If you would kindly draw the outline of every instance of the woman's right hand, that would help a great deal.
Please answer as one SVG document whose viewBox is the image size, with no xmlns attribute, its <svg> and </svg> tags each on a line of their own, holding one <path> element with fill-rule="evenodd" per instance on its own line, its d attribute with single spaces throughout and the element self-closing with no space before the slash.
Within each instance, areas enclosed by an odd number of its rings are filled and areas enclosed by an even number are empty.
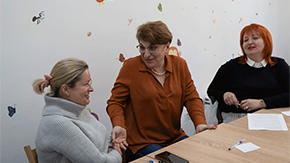
<svg viewBox="0 0 290 163">
<path fill-rule="evenodd" d="M 238 108 L 239 106 L 239 102 L 236 97 L 234 93 L 230 92 L 226 92 L 226 94 L 225 92 L 223 96 L 225 104 L 229 105 L 231 105 L 229 106 L 234 105 Z"/>
<path fill-rule="evenodd" d="M 127 130 L 119 126 L 115 126 L 112 131 L 112 136 L 111 134 L 113 147 L 120 148 L 124 150 L 126 150 L 128 146 L 128 143 L 126 141 L 127 136 L 126 131 Z"/>
</svg>

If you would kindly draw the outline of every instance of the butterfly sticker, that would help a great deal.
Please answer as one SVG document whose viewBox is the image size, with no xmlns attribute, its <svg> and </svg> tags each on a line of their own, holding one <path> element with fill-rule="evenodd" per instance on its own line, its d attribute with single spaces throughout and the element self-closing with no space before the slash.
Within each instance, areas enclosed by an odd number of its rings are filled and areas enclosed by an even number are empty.
<svg viewBox="0 0 290 163">
<path fill-rule="evenodd" d="M 180 46 L 181 46 L 181 42 L 180 39 L 177 39 L 177 45 Z"/>
<path fill-rule="evenodd" d="M 9 112 L 8 114 L 11 118 L 16 112 L 16 107 L 14 106 L 15 107 L 9 106 L 8 107 L 8 112 Z"/>
<path fill-rule="evenodd" d="M 119 61 L 122 62 L 126 61 L 125 60 L 125 58 L 123 54 L 121 52 L 119 56 Z"/>
<path fill-rule="evenodd" d="M 128 27 L 130 25 L 133 19 L 128 19 L 128 22 L 129 20 Z"/>
<path fill-rule="evenodd" d="M 34 16 L 32 19 L 33 23 L 34 22 L 36 21 L 38 26 L 38 24 L 44 19 L 44 11 L 41 11 L 39 14 L 39 16 Z"/>
<path fill-rule="evenodd" d="M 91 36 L 92 32 L 88 32 L 87 35 L 89 38 Z"/>
<path fill-rule="evenodd" d="M 162 12 L 162 5 L 163 4 L 159 3 L 158 8 L 159 11 Z"/>
<path fill-rule="evenodd" d="M 100 5 L 104 4 L 104 0 L 96 0 L 97 3 L 98 1 L 98 5 Z"/>
</svg>

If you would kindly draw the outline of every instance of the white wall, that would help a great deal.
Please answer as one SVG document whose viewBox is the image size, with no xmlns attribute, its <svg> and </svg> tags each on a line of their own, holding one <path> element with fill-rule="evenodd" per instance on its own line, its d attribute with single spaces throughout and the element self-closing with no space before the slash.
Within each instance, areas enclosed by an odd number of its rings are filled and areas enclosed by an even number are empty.
<svg viewBox="0 0 290 163">
<path fill-rule="evenodd" d="M 66 57 L 77 57 L 84 60 L 89 64 L 95 90 L 91 97 L 91 102 L 88 107 L 98 114 L 102 123 L 107 127 L 110 133 L 111 127 L 110 121 L 105 111 L 106 102 L 110 95 L 110 91 L 122 64 L 118 60 L 119 53 L 123 53 L 127 58 L 139 55 L 136 48 L 137 42 L 135 37 L 136 29 L 139 25 L 148 21 L 161 20 L 167 24 L 174 36 L 172 46 L 176 46 L 181 51 L 181 55 L 187 62 L 201 97 L 205 97 L 207 88 L 220 65 L 228 60 L 241 54 L 239 43 L 239 32 L 244 26 L 254 22 L 266 26 L 272 34 L 274 42 L 274 51 L 273 55 L 285 58 L 290 64 L 289 51 L 289 0 L 182 0 L 176 1 L 158 0 L 107 0 L 101 6 L 94 0 L 12 0 L 1 0 L 1 82 L 1 162 L 27 162 L 23 147 L 28 144 L 35 148 L 34 140 L 44 103 L 43 96 L 36 95 L 33 91 L 31 85 L 34 79 L 40 78 L 49 73 L 53 65 L 59 60 Z M 38 25 L 31 18 L 38 15 L 43 10 L 46 18 Z M 17 113 L 12 117 L 8 116 L 7 106 L 12 106 L 16 104 Z M 157 8 L 159 2 L 164 7 L 161 13 Z M 177 39 L 181 40 L 182 46 L 177 46 Z M 92 32 L 91 37 L 87 36 L 87 32 Z M 128 19 L 133 19 L 130 25 Z"/>
</svg>

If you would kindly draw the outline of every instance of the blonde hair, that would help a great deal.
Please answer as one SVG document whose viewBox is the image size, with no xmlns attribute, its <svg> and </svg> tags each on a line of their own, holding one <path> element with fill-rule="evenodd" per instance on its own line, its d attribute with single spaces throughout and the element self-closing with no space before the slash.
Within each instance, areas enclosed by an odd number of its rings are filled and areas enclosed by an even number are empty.
<svg viewBox="0 0 290 163">
<path fill-rule="evenodd" d="M 80 80 L 81 73 L 82 74 L 89 67 L 85 61 L 75 58 L 65 58 L 56 63 L 51 71 L 50 76 L 52 77 L 49 81 L 50 88 L 50 92 L 49 94 L 50 96 L 59 97 L 59 92 L 60 88 L 63 84 L 67 84 L 68 86 L 72 88 L 74 87 L 76 82 Z M 45 79 L 35 79 L 32 85 L 34 92 L 38 94 L 42 94 L 45 90 L 40 87 L 44 83 Z"/>
</svg>

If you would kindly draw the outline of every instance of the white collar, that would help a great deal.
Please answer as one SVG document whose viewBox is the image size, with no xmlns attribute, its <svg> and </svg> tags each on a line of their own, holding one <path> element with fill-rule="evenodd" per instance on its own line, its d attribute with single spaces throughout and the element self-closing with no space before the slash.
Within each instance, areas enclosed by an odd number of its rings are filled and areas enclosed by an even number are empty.
<svg viewBox="0 0 290 163">
<path fill-rule="evenodd" d="M 256 66 L 254 65 L 258 64 L 262 65 L 262 67 L 266 67 L 267 64 L 265 60 L 263 60 L 259 63 L 256 62 L 252 60 L 248 57 L 247 58 L 247 64 L 252 67 L 259 68 L 261 67 L 254 67 Z M 255 64 L 255 63 L 256 63 L 257 64 Z"/>
</svg>

